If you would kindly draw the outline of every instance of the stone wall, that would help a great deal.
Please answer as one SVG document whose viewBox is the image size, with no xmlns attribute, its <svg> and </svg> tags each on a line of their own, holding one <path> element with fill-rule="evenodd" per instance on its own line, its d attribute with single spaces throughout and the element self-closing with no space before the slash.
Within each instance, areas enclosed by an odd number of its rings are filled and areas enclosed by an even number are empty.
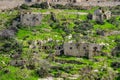
<svg viewBox="0 0 120 80">
<path fill-rule="evenodd" d="M 58 49 L 56 50 L 56 54 L 60 55 L 61 54 L 63 53 L 60 53 L 60 51 L 63 50 L 64 55 L 69 56 L 83 57 L 92 58 L 94 56 L 100 55 L 100 53 L 102 49 L 103 46 L 98 44 L 90 43 L 64 43 L 63 48 L 63 49 L 60 48 L 60 50 Z"/>
<path fill-rule="evenodd" d="M 14 27 L 21 25 L 26 26 L 36 26 L 41 24 L 42 16 L 42 14 L 41 13 L 37 13 L 28 11 L 22 11 L 20 15 L 21 16 L 19 16 L 15 19 L 13 20 L 12 25 Z"/>
<path fill-rule="evenodd" d="M 22 13 L 20 18 L 21 22 L 22 25 L 29 26 L 35 26 L 40 25 L 42 19 L 42 15 L 39 13 L 35 13 L 31 12 L 33 13 L 29 12 L 25 12 L 27 13 Z"/>
<path fill-rule="evenodd" d="M 105 19 L 110 19 L 112 15 L 111 12 L 112 11 L 99 9 L 97 10 L 95 10 L 93 16 L 93 20 L 100 21 L 104 20 Z"/>
</svg>

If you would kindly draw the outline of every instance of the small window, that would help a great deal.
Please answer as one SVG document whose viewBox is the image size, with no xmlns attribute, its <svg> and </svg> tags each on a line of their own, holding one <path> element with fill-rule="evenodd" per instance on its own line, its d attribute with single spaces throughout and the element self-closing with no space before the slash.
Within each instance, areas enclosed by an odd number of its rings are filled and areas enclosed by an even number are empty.
<svg viewBox="0 0 120 80">
<path fill-rule="evenodd" d="M 69 48 L 72 49 L 72 47 Z"/>
<path fill-rule="evenodd" d="M 94 49 L 94 52 L 97 51 L 97 47 L 92 48 Z"/>
<path fill-rule="evenodd" d="M 83 47 L 83 49 L 86 49 L 86 47 Z"/>
<path fill-rule="evenodd" d="M 29 21 L 29 19 L 26 20 Z"/>
<path fill-rule="evenodd" d="M 33 20 L 37 19 L 35 18 L 37 17 L 33 17 Z"/>
<path fill-rule="evenodd" d="M 37 21 L 40 21 L 38 20 L 40 19 L 36 18 Z"/>
<path fill-rule="evenodd" d="M 58 49 L 61 49 L 61 47 L 58 47 Z"/>
</svg>

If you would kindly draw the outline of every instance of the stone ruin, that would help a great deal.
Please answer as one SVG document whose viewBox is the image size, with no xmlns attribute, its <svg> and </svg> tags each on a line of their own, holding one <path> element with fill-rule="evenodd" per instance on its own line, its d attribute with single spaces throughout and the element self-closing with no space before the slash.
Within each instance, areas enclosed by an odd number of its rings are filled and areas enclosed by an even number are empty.
<svg viewBox="0 0 120 80">
<path fill-rule="evenodd" d="M 81 57 L 92 58 L 94 56 L 98 56 L 102 54 L 102 51 L 101 51 L 103 47 L 103 45 L 92 43 L 65 43 L 61 45 L 50 47 L 51 46 L 46 46 L 44 42 L 42 42 L 39 40 L 35 41 L 34 41 L 30 44 L 29 48 L 32 50 L 36 49 L 40 51 L 46 50 L 44 51 L 46 51 L 50 49 L 55 49 L 55 55 L 63 55 L 70 56 Z M 52 56 L 53 58 L 53 55 Z"/>
<path fill-rule="evenodd" d="M 95 9 L 93 16 L 93 20 L 100 21 L 104 20 L 105 19 L 110 19 L 112 15 L 111 12 L 112 11 L 107 11 L 109 10 L 105 11 L 100 8 L 96 10 Z"/>
<path fill-rule="evenodd" d="M 41 13 L 29 12 L 21 12 L 20 16 L 13 21 L 12 26 L 15 27 L 19 25 L 19 24 L 25 26 L 35 26 L 40 25 L 42 18 L 42 14 Z"/>
<path fill-rule="evenodd" d="M 22 25 L 31 26 L 36 26 L 40 24 L 41 23 L 42 15 L 39 13 L 28 12 L 26 13 L 21 13 L 21 23 Z"/>
<path fill-rule="evenodd" d="M 63 55 L 61 54 L 69 56 L 83 57 L 92 58 L 94 56 L 100 55 L 101 51 L 103 46 L 98 44 L 90 43 L 64 43 L 63 46 L 58 46 L 58 48 L 56 50 L 56 54 L 59 55 Z"/>
</svg>

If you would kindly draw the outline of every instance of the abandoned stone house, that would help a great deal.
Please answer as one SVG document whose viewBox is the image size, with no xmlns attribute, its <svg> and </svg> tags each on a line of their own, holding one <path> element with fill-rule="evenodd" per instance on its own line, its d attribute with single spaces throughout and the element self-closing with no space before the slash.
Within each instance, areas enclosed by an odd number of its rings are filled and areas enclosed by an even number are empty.
<svg viewBox="0 0 120 80">
<path fill-rule="evenodd" d="M 13 21 L 12 26 L 18 26 L 16 25 L 21 24 L 25 26 L 35 26 L 40 25 L 42 18 L 42 17 L 41 13 L 27 12 L 21 12 L 20 16 L 15 20 Z"/>
<path fill-rule="evenodd" d="M 102 47 L 104 47 L 102 45 L 91 43 L 64 43 L 64 45 L 63 46 L 59 46 L 56 51 L 56 54 L 59 55 L 63 54 L 69 56 L 83 57 L 92 58 L 94 56 L 100 55 Z"/>
<path fill-rule="evenodd" d="M 101 9 L 97 9 L 96 11 L 95 9 L 93 16 L 93 20 L 96 20 L 100 21 L 106 19 L 110 19 L 112 15 L 111 13 L 112 12 L 108 10 L 106 11 L 105 11 Z"/>
<path fill-rule="evenodd" d="M 34 12 L 30 13 L 32 12 L 28 12 L 26 13 L 22 13 L 20 19 L 21 17 L 21 23 L 22 25 L 31 26 L 36 26 L 40 24 L 41 23 L 42 15 L 39 13 L 32 13 Z"/>
</svg>

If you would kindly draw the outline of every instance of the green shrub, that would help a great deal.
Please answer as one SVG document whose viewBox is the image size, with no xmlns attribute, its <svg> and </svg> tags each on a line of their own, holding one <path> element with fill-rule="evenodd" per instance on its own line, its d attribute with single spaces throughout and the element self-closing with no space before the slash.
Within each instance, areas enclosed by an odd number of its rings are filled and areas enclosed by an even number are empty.
<svg viewBox="0 0 120 80">
<path fill-rule="evenodd" d="M 29 9 L 29 6 L 25 4 L 23 4 L 19 7 L 22 9 Z"/>
<path fill-rule="evenodd" d="M 74 27 L 74 31 L 77 33 L 82 33 L 83 34 L 87 31 L 93 28 L 93 26 L 90 22 L 86 21 L 82 21 L 84 22 L 81 22 L 81 24 L 77 25 Z"/>
<path fill-rule="evenodd" d="M 47 77 L 48 75 L 48 70 L 43 68 L 41 68 L 37 70 L 37 74 L 41 77 L 44 78 L 42 77 Z"/>
<path fill-rule="evenodd" d="M 49 8 L 49 4 L 47 2 L 43 2 L 39 4 L 37 3 L 32 5 L 31 7 L 37 8 L 48 9 Z"/>
</svg>

